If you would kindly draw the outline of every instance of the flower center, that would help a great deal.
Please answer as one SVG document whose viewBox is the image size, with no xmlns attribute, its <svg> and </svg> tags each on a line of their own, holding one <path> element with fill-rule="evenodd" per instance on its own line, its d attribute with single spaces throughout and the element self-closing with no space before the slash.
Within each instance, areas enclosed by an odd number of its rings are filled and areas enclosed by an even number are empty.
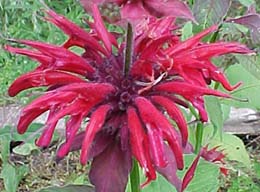
<svg viewBox="0 0 260 192">
<path fill-rule="evenodd" d="M 104 61 L 104 64 L 100 65 L 96 65 L 97 69 L 96 73 L 93 80 L 94 81 L 102 83 L 109 83 L 115 86 L 117 90 L 117 91 L 114 95 L 110 95 L 107 99 L 110 101 L 113 101 L 115 110 L 124 111 L 126 110 L 128 105 L 130 105 L 133 100 L 134 96 L 136 96 L 138 87 L 137 86 L 129 75 L 124 75 L 123 72 L 123 57 L 121 56 L 116 56 L 112 55 L 112 56 Z"/>
</svg>

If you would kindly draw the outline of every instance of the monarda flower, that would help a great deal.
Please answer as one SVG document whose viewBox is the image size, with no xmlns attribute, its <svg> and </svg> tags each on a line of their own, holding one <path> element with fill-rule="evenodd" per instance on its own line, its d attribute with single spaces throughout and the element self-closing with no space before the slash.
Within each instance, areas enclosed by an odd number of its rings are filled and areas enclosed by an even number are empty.
<svg viewBox="0 0 260 192">
<path fill-rule="evenodd" d="M 135 29 L 132 45 L 132 53 L 126 66 L 125 52 L 129 51 L 125 42 L 118 44 L 122 36 L 107 32 L 97 7 L 94 3 L 92 10 L 94 21 L 88 23 L 92 31 L 87 32 L 64 17 L 51 10 L 45 10 L 48 15 L 46 19 L 58 27 L 70 37 L 62 46 L 27 40 L 16 40 L 19 44 L 23 44 L 33 49 L 26 49 L 18 48 L 7 45 L 6 50 L 10 52 L 25 55 L 39 62 L 39 66 L 32 71 L 17 78 L 9 88 L 9 95 L 14 96 L 26 89 L 45 86 L 47 90 L 44 94 L 33 101 L 22 110 L 17 129 L 20 134 L 24 133 L 33 120 L 45 112 L 49 111 L 49 115 L 41 135 L 36 142 L 37 146 L 46 147 L 50 144 L 55 127 L 61 118 L 67 117 L 65 132 L 65 141 L 60 146 L 57 152 L 57 158 L 60 159 L 67 155 L 70 151 L 81 150 L 80 162 L 85 165 L 88 160 L 92 160 L 89 177 L 97 192 L 121 192 L 125 190 L 132 164 L 132 158 L 136 159 L 142 168 L 147 179 L 143 186 L 156 179 L 157 171 L 161 174 L 179 190 L 183 191 L 192 178 L 199 156 L 195 160 L 182 182 L 176 175 L 177 169 L 181 170 L 184 166 L 183 153 L 187 149 L 188 137 L 187 124 L 180 108 L 192 104 L 198 111 L 202 121 L 207 121 L 207 114 L 205 110 L 203 95 L 211 95 L 219 97 L 230 98 L 230 95 L 208 88 L 211 81 L 219 82 L 226 90 L 232 90 L 238 86 L 230 85 L 221 71 L 211 63 L 211 58 L 228 53 L 237 53 L 246 54 L 252 52 L 244 46 L 237 43 L 218 42 L 214 43 L 204 43 L 200 40 L 208 34 L 216 30 L 214 26 L 185 41 L 180 41 L 179 37 L 174 34 L 173 18 L 166 18 L 159 20 L 152 19 L 147 22 L 144 28 Z M 69 49 L 73 46 L 77 46 L 85 50 L 82 55 L 76 54 Z M 81 129 L 86 121 L 87 125 Z"/>
<path fill-rule="evenodd" d="M 183 1 L 179 0 L 81 0 L 81 2 L 85 8 L 87 10 L 91 10 L 91 3 L 106 5 L 109 4 L 115 4 L 119 6 L 120 8 L 121 18 L 129 21 L 134 22 L 143 18 L 151 17 L 157 17 L 157 18 L 169 16 L 183 18 L 195 21 L 195 20 L 189 8 Z"/>
</svg>

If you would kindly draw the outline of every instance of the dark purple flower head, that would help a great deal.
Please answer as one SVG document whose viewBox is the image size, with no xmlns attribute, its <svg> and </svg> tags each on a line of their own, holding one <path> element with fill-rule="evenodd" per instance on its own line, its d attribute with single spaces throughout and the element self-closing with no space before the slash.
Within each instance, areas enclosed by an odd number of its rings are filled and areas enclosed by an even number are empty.
<svg viewBox="0 0 260 192">
<path fill-rule="evenodd" d="M 58 150 L 57 157 L 62 158 L 71 151 L 81 149 L 80 163 L 85 164 L 89 160 L 93 160 L 90 172 L 90 180 L 95 186 L 97 192 L 104 191 L 123 192 L 126 186 L 131 166 L 131 159 L 135 158 L 143 169 L 147 179 L 144 185 L 156 178 L 156 171 L 163 175 L 181 191 L 185 188 L 192 177 L 198 160 L 196 160 L 182 183 L 176 175 L 176 169 L 183 169 L 183 151 L 187 145 L 188 134 L 186 121 L 179 107 L 187 107 L 189 102 L 198 110 L 202 121 L 207 121 L 207 114 L 205 110 L 203 96 L 208 95 L 229 98 L 228 94 L 213 90 L 207 86 L 212 80 L 221 83 L 225 89 L 232 90 L 237 87 L 230 85 L 221 71 L 211 63 L 211 58 L 228 53 L 237 53 L 246 54 L 252 52 L 244 46 L 237 43 L 218 42 L 214 43 L 203 43 L 200 39 L 217 29 L 215 26 L 208 29 L 183 42 L 173 32 L 174 27 L 173 18 L 168 17 L 158 20 L 151 18 L 141 25 L 137 26 L 134 37 L 134 49 L 128 74 L 124 72 L 124 59 L 125 43 L 118 44 L 117 38 L 122 38 L 107 31 L 103 23 L 97 6 L 93 4 L 92 9 L 94 22 L 88 24 L 91 28 L 90 32 L 85 31 L 64 17 L 51 10 L 47 10 L 47 20 L 59 27 L 70 38 L 61 46 L 26 40 L 17 40 L 18 43 L 31 47 L 33 49 L 25 49 L 17 48 L 7 45 L 6 50 L 15 53 L 25 55 L 39 62 L 39 66 L 32 71 L 17 78 L 9 88 L 9 95 L 14 96 L 25 89 L 44 86 L 48 87 L 46 93 L 36 99 L 22 110 L 18 126 L 18 133 L 24 133 L 33 120 L 48 110 L 49 115 L 42 134 L 36 143 L 40 146 L 45 147 L 49 145 L 56 125 L 61 118 L 68 117 L 65 130 L 65 141 Z M 81 56 L 69 50 L 72 46 L 80 47 L 85 50 Z M 81 129 L 82 121 L 87 121 L 86 127 Z"/>
</svg>

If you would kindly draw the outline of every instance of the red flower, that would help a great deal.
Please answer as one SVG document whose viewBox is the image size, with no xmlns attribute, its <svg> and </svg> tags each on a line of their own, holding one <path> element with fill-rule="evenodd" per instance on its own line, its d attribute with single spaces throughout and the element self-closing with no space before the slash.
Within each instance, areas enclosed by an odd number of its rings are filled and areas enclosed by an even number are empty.
<svg viewBox="0 0 260 192">
<path fill-rule="evenodd" d="M 81 0 L 81 2 L 87 11 L 91 9 L 91 3 L 100 4 L 107 4 L 112 3 L 116 4 L 121 7 L 120 8 L 121 18 L 124 19 L 134 22 L 143 18 L 146 18 L 151 16 L 158 17 L 163 17 L 167 16 L 178 17 L 188 19 L 195 21 L 195 20 L 189 8 L 183 1 L 179 0 Z"/>
<path fill-rule="evenodd" d="M 219 82 L 228 90 L 233 90 L 236 86 L 232 87 L 221 72 L 213 65 L 210 58 L 229 53 L 237 53 L 246 54 L 252 52 L 244 46 L 236 43 L 219 42 L 210 44 L 201 42 L 201 38 L 214 31 L 216 27 L 208 29 L 183 42 L 171 32 L 174 27 L 172 18 L 165 18 L 160 20 L 148 19 L 145 28 L 141 27 L 136 31 L 134 42 L 134 51 L 129 73 L 124 75 L 124 55 L 125 43 L 118 44 L 115 36 L 107 31 L 102 21 L 97 6 L 93 5 L 93 11 L 94 23 L 88 23 L 93 31 L 87 32 L 65 18 L 51 10 L 47 10 L 48 19 L 70 37 L 63 47 L 40 42 L 25 40 L 18 40 L 17 42 L 31 47 L 34 49 L 24 49 L 6 46 L 7 51 L 28 56 L 41 64 L 36 69 L 16 79 L 9 89 L 9 95 L 14 96 L 28 88 L 45 86 L 49 88 L 45 94 L 36 99 L 26 107 L 22 111 L 18 125 L 18 133 L 24 133 L 32 121 L 43 113 L 49 110 L 49 114 L 43 133 L 37 141 L 37 145 L 45 147 L 49 145 L 57 122 L 65 116 L 69 117 L 66 123 L 66 140 L 60 147 L 57 153 L 58 158 L 63 158 L 71 151 L 81 149 L 81 163 L 84 164 L 93 158 L 90 173 L 90 180 L 95 186 L 97 191 L 111 191 L 120 192 L 125 190 L 131 166 L 131 158 L 135 158 L 143 169 L 147 178 L 145 185 L 156 178 L 156 171 L 163 175 L 182 192 L 193 176 L 199 157 L 195 160 L 182 183 L 176 174 L 176 169 L 183 169 L 183 151 L 187 143 L 188 134 L 186 121 L 179 107 L 187 107 L 188 101 L 199 111 L 202 121 L 207 121 L 207 114 L 204 107 L 203 95 L 211 95 L 229 98 L 228 94 L 213 90 L 207 86 L 212 80 Z M 72 46 L 82 47 L 86 51 L 81 55 L 77 55 L 70 50 Z M 85 129 L 81 130 L 81 123 L 85 120 L 89 121 Z M 176 127 L 170 123 L 171 118 L 176 123 Z"/>
</svg>

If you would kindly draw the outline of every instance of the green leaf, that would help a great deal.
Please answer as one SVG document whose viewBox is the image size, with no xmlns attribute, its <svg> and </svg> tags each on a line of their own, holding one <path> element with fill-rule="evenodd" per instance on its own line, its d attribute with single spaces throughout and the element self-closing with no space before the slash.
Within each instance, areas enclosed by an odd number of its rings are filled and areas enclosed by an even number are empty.
<svg viewBox="0 0 260 192">
<path fill-rule="evenodd" d="M 15 128 L 11 126 L 6 126 L 0 129 L 0 141 L 3 138 L 8 138 L 10 140 L 18 141 L 22 141 L 26 139 L 27 139 L 28 142 L 34 142 L 36 138 L 40 135 L 40 132 L 37 132 L 38 130 L 42 128 L 43 124 L 38 123 L 34 123 L 30 125 L 27 131 L 23 134 L 19 134 Z"/>
<path fill-rule="evenodd" d="M 197 192 L 201 191 L 206 192 L 217 192 L 220 186 L 220 183 L 218 179 L 220 174 L 220 171 L 218 166 L 212 163 L 208 162 L 203 159 L 200 159 L 198 166 L 195 172 L 195 175 L 193 179 L 185 191 L 186 192 Z M 190 165 L 196 157 L 195 155 L 186 155 L 185 158 L 185 163 L 186 165 Z M 185 166 L 185 171 L 187 170 L 187 166 Z M 184 172 L 181 173 L 184 174 Z"/>
<path fill-rule="evenodd" d="M 221 132 L 221 131 L 223 127 L 224 122 L 223 118 L 223 114 L 221 105 L 219 99 L 215 97 L 214 97 L 209 96 L 205 97 L 206 110 L 207 110 L 210 121 L 213 124 L 214 128 L 214 136 L 217 132 Z"/>
<path fill-rule="evenodd" d="M 242 82 L 243 84 L 239 88 L 235 90 L 231 93 L 234 97 L 242 99 L 248 99 L 248 102 L 243 102 L 230 99 L 226 99 L 223 101 L 224 103 L 232 106 L 239 107 L 251 108 L 260 109 L 259 94 L 260 96 L 260 80 L 255 77 L 250 73 L 241 66 L 243 65 L 235 65 L 231 66 L 227 69 L 226 74 L 231 84 L 235 84 L 238 82 Z"/>
<path fill-rule="evenodd" d="M 191 21 L 187 22 L 186 22 L 182 29 L 182 33 L 181 40 L 183 41 L 193 36 L 193 31 L 192 33 L 193 29 L 193 26 Z"/>
<path fill-rule="evenodd" d="M 25 143 L 23 144 L 18 146 L 13 149 L 13 152 L 17 154 L 25 156 L 30 155 L 33 150 L 37 150 L 39 148 L 34 144 L 36 143 Z"/>
<path fill-rule="evenodd" d="M 29 171 L 27 166 L 14 166 L 8 163 L 4 163 L 2 167 L 1 177 L 4 181 L 5 190 L 8 192 L 16 192 L 19 184 L 21 180 Z"/>
<path fill-rule="evenodd" d="M 84 185 L 66 185 L 68 186 L 60 187 L 50 187 L 43 189 L 42 189 L 37 192 L 95 192 L 94 188 L 92 186 Z"/>
<path fill-rule="evenodd" d="M 196 21 L 197 21 L 204 26 L 202 27 L 204 28 L 208 27 L 214 24 L 219 24 L 223 19 L 226 15 L 229 9 L 231 4 L 231 0 L 196 0 L 194 5 L 193 8 L 193 13 L 195 17 Z"/>
<path fill-rule="evenodd" d="M 14 148 L 13 151 L 18 154 L 21 155 L 28 155 L 34 150 L 39 148 L 35 145 L 35 138 L 36 140 L 39 136 L 40 135 L 43 124 L 38 123 L 34 123 L 30 125 L 27 131 L 23 134 L 19 134 L 15 128 L 10 126 L 5 126 L 5 127 L 0 129 L 0 141 L 3 140 L 7 140 L 5 141 L 9 143 L 4 146 L 9 145 L 10 141 L 24 141 L 25 143 Z M 53 140 L 57 140 L 58 138 L 59 137 L 57 132 L 54 132 Z M 8 146 L 8 150 L 9 150 L 9 146 Z"/>
<path fill-rule="evenodd" d="M 198 166 L 195 172 L 195 175 L 193 179 L 185 191 L 186 192 L 196 192 L 200 191 L 207 192 L 217 192 L 220 186 L 218 178 L 220 173 L 219 171 L 219 167 L 202 159 L 200 159 Z M 142 192 L 159 192 L 157 191 L 166 192 L 176 192 L 176 189 L 162 176 L 158 174 L 158 175 L 157 179 L 143 189 Z M 182 178 L 195 158 L 196 158 L 196 155 L 185 155 L 185 168 L 184 170 L 179 172 L 178 175 Z"/>
<path fill-rule="evenodd" d="M 254 165 L 254 170 L 256 174 L 256 176 L 259 180 L 260 178 L 260 163 L 255 160 Z"/>
<path fill-rule="evenodd" d="M 243 142 L 240 138 L 234 135 L 226 133 L 223 133 L 222 135 L 222 139 L 221 139 L 218 137 L 213 137 L 210 141 L 210 148 L 212 147 L 219 146 L 219 150 L 223 150 L 224 154 L 225 154 L 227 159 L 232 160 L 243 163 L 246 167 L 250 167 L 250 159 Z"/>
<path fill-rule="evenodd" d="M 248 7 L 253 4 L 255 4 L 255 0 L 239 0 L 240 3 L 245 6 Z"/>
<path fill-rule="evenodd" d="M 259 80 L 260 80 L 260 54 L 257 54 L 252 56 L 240 55 L 236 55 L 236 58 L 243 67 L 256 78 Z"/>
<path fill-rule="evenodd" d="M 79 176 L 73 181 L 74 186 L 75 185 L 84 185 L 82 184 L 86 183 L 86 176 L 87 175 L 83 174 Z"/>
<path fill-rule="evenodd" d="M 10 140 L 6 139 L 7 138 L 4 138 L 0 139 L 0 158 L 3 163 L 7 163 L 9 159 L 10 151 Z"/>
</svg>

